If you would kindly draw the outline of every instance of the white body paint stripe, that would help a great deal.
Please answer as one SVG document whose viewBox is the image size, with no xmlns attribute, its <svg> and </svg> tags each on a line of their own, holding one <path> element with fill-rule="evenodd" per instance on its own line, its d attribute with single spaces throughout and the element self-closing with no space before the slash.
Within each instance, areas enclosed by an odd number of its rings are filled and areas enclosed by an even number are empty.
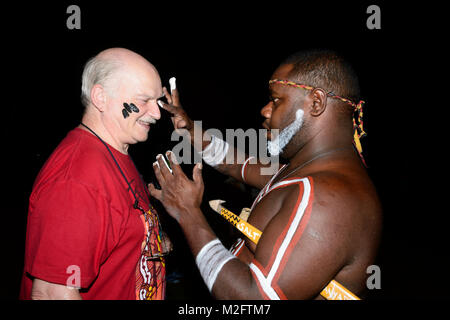
<svg viewBox="0 0 450 320">
<path fill-rule="evenodd" d="M 266 194 L 268 189 L 269 189 L 272 182 L 283 169 L 286 165 L 285 163 L 278 171 L 276 174 L 274 174 L 270 180 L 263 189 L 262 188 L 258 195 L 255 199 L 252 205 L 251 210 L 255 209 L 254 208 L 259 202 Z"/>
<path fill-rule="evenodd" d="M 245 173 L 245 169 L 248 164 L 249 161 L 253 158 L 255 157 L 252 156 L 248 158 L 243 164 L 241 168 L 241 176 L 243 181 L 246 182 L 244 174 Z"/>
<path fill-rule="evenodd" d="M 310 199 L 311 190 L 311 186 L 308 178 L 304 178 L 287 181 L 283 181 L 276 184 L 270 189 L 272 189 L 278 186 L 284 185 L 295 182 L 302 182 L 304 187 L 302 198 L 294 218 L 278 250 L 273 264 L 271 267 L 267 277 L 265 277 L 261 270 L 257 266 L 252 263 L 250 265 L 251 270 L 254 272 L 263 290 L 270 299 L 279 299 L 278 295 L 272 287 L 272 282 L 274 277 L 277 272 L 281 262 L 292 239 L 301 221 Z"/>
<path fill-rule="evenodd" d="M 310 196 L 311 187 L 308 178 L 303 178 L 305 179 L 300 179 L 303 181 L 304 189 L 301 202 L 298 208 L 294 218 L 280 247 L 278 251 L 274 262 L 268 275 L 268 279 L 269 283 L 271 283 L 275 274 L 277 271 L 288 246 L 292 239 L 299 225 L 304 213 L 307 206 L 309 202 Z"/>
<path fill-rule="evenodd" d="M 280 186 L 283 186 L 300 182 L 304 180 L 304 178 L 300 179 L 296 179 L 288 180 L 281 181 L 277 183 L 270 187 L 268 191 L 265 193 L 267 194 L 273 190 L 274 189 Z"/>
<path fill-rule="evenodd" d="M 231 248 L 230 252 L 234 255 L 237 256 L 244 245 L 245 243 L 244 239 L 239 239 L 240 243 L 238 243 L 237 247 Z"/>
<path fill-rule="evenodd" d="M 263 290 L 266 294 L 271 300 L 280 300 L 279 296 L 278 295 L 264 276 L 257 266 L 252 263 L 250 265 L 251 270 L 253 271 L 257 278 Z"/>
</svg>

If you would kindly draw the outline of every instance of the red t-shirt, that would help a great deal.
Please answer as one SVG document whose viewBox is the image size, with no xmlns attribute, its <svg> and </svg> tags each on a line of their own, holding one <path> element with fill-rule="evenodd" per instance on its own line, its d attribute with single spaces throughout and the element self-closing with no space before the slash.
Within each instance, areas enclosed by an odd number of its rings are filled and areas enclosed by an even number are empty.
<svg viewBox="0 0 450 320">
<path fill-rule="evenodd" d="M 69 133 L 52 154 L 43 167 L 35 181 L 29 203 L 25 256 L 25 263 L 20 297 L 25 300 L 30 298 L 33 276 L 48 282 L 81 287 L 80 293 L 83 299 L 163 299 L 165 288 L 165 266 L 163 260 L 147 259 L 150 247 L 154 252 L 159 250 L 158 223 L 155 210 L 151 206 L 143 183 L 130 157 L 108 146 L 121 168 L 139 200 L 139 205 L 146 213 L 145 217 L 140 210 L 133 207 L 135 199 L 108 150 L 99 139 L 87 131 L 77 128 Z"/>
</svg>

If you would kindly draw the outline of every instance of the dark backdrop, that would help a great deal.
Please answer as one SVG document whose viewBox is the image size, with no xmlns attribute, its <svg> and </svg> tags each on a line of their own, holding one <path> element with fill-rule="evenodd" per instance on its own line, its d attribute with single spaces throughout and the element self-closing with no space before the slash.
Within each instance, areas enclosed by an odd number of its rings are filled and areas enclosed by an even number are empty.
<svg viewBox="0 0 450 320">
<path fill-rule="evenodd" d="M 170 77 L 176 76 L 182 103 L 193 119 L 202 120 L 204 128 L 260 128 L 262 121 L 260 110 L 268 101 L 268 79 L 279 63 L 292 52 L 309 48 L 324 48 L 336 50 L 351 62 L 360 78 L 363 99 L 367 102 L 364 112 L 364 123 L 368 136 L 362 140 L 366 159 L 384 208 L 384 225 L 382 242 L 377 263 L 381 269 L 382 289 L 371 291 L 369 297 L 375 299 L 411 297 L 449 297 L 438 281 L 444 272 L 435 270 L 445 257 L 445 237 L 426 218 L 421 203 L 427 202 L 422 193 L 417 193 L 418 184 L 411 161 L 409 127 L 411 107 L 399 97 L 401 79 L 409 77 L 407 65 L 411 56 L 410 46 L 427 36 L 404 27 L 405 10 L 376 0 L 382 11 L 382 30 L 369 30 L 366 26 L 366 9 L 370 2 L 348 5 L 337 1 L 308 3 L 269 1 L 261 1 L 254 4 L 231 4 L 221 1 L 203 5 L 190 3 L 182 6 L 168 1 L 163 5 L 153 2 L 112 2 L 60 1 L 54 4 L 35 3 L 15 6 L 3 13 L 10 18 L 3 29 L 4 69 L 9 71 L 3 99 L 3 117 L 2 136 L 7 138 L 4 144 L 3 187 L 1 213 L 3 217 L 2 248 L 2 282 L 0 292 L 2 298 L 17 299 L 22 269 L 28 200 L 34 179 L 42 165 L 67 132 L 79 124 L 82 110 L 80 99 L 81 74 L 85 61 L 103 49 L 116 46 L 128 48 L 141 54 L 156 66 L 166 87 Z M 209 299 L 180 230 L 159 204 L 155 203 L 176 249 L 168 261 L 169 271 L 181 274 L 181 282 L 169 285 L 170 298 Z M 130 147 L 130 153 L 147 182 L 153 179 L 151 165 L 157 154 L 165 151 L 175 144 L 169 140 L 172 129 L 169 117 L 165 114 L 151 130 L 149 141 Z M 234 212 L 252 204 L 252 190 L 239 191 L 220 174 L 206 166 L 204 173 L 206 188 L 204 202 L 218 198 L 227 199 Z M 204 212 L 216 232 L 229 244 L 233 232 L 224 220 L 203 205 Z M 81 7 L 81 30 L 68 30 L 66 26 L 66 8 L 74 2 Z M 193 167 L 185 164 L 184 168 L 189 174 Z"/>
</svg>

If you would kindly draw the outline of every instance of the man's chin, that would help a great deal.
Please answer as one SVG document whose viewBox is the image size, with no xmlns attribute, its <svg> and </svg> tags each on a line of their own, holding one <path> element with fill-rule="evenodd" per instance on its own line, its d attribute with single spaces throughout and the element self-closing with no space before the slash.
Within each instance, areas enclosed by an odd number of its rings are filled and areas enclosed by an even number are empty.
<svg viewBox="0 0 450 320">
<path fill-rule="evenodd" d="M 266 150 L 268 155 L 272 157 L 277 157 L 285 159 L 288 159 L 288 155 L 287 151 L 289 148 L 291 141 L 289 141 L 289 143 L 285 145 L 280 148 L 279 143 L 279 141 L 274 142 L 270 141 L 267 141 L 267 146 Z"/>
<path fill-rule="evenodd" d="M 148 140 L 148 135 L 149 137 L 148 133 L 141 133 L 139 134 L 134 136 L 133 139 L 135 141 L 134 143 L 144 142 Z"/>
<path fill-rule="evenodd" d="M 267 144 L 267 153 L 271 156 L 279 156 L 282 151 L 280 147 L 279 146 L 278 141 L 274 142 L 272 141 L 268 141 Z"/>
</svg>

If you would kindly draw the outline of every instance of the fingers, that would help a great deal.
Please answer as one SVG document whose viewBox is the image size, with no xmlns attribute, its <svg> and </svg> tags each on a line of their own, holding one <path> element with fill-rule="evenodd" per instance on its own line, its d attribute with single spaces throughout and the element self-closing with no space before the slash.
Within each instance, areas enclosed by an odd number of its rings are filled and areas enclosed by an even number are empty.
<svg viewBox="0 0 450 320">
<path fill-rule="evenodd" d="M 163 91 L 164 95 L 166 98 L 169 104 L 172 105 L 173 103 L 172 97 L 171 96 L 168 91 L 166 87 L 163 87 Z"/>
<path fill-rule="evenodd" d="M 202 172 L 202 166 L 203 166 L 201 162 L 194 166 L 193 173 L 193 180 L 196 184 L 203 185 Z"/>
<path fill-rule="evenodd" d="M 176 121 L 175 128 L 178 129 L 183 129 L 187 127 L 187 121 L 183 119 Z"/>
<path fill-rule="evenodd" d="M 169 161 L 170 167 L 171 165 L 173 175 L 176 176 L 183 175 L 184 177 L 184 173 L 177 161 L 175 154 L 171 151 L 167 151 L 166 154 L 167 158 Z"/>
<path fill-rule="evenodd" d="M 157 160 L 153 163 L 153 167 L 156 177 L 158 181 L 161 186 L 161 190 L 157 190 L 153 185 L 151 190 L 156 190 L 153 192 L 157 192 L 165 189 L 166 186 L 171 183 L 177 181 L 183 183 L 188 183 L 189 180 L 184 173 L 179 164 L 174 153 L 170 150 L 166 152 L 167 160 L 166 160 L 161 153 L 156 156 Z M 203 185 L 202 172 L 202 163 L 198 163 L 198 164 L 194 166 L 193 173 L 193 182 L 198 185 Z"/>
<path fill-rule="evenodd" d="M 166 183 L 166 181 L 164 177 L 161 172 L 160 165 L 158 161 L 155 161 L 153 164 L 153 168 L 155 175 L 156 178 L 162 190 L 165 187 Z M 157 190 L 156 187 L 155 189 Z"/>
<path fill-rule="evenodd" d="M 176 79 L 177 78 L 173 77 L 169 79 L 169 81 L 171 92 L 171 96 L 173 100 L 173 105 L 178 106 L 180 106 L 180 104 L 178 90 L 176 84 Z"/>
<path fill-rule="evenodd" d="M 148 186 L 148 188 L 150 195 L 160 201 L 161 201 L 162 197 L 162 191 L 155 188 L 155 186 L 151 183 L 149 183 Z"/>
<path fill-rule="evenodd" d="M 164 88 L 163 86 L 163 92 L 169 104 L 174 106 L 179 107 L 181 106 L 179 98 L 179 93 L 176 84 L 176 79 L 177 78 L 173 77 L 169 79 L 170 90 L 170 94 L 165 86 Z"/>
<path fill-rule="evenodd" d="M 171 175 L 172 177 L 172 170 L 169 166 L 162 154 L 158 154 L 156 157 L 157 161 L 158 170 L 165 182 Z"/>
<path fill-rule="evenodd" d="M 159 100 L 158 101 L 158 105 L 162 108 L 173 114 L 174 117 L 179 111 L 179 108 L 175 107 L 171 104 L 164 103 L 163 101 Z"/>
</svg>

